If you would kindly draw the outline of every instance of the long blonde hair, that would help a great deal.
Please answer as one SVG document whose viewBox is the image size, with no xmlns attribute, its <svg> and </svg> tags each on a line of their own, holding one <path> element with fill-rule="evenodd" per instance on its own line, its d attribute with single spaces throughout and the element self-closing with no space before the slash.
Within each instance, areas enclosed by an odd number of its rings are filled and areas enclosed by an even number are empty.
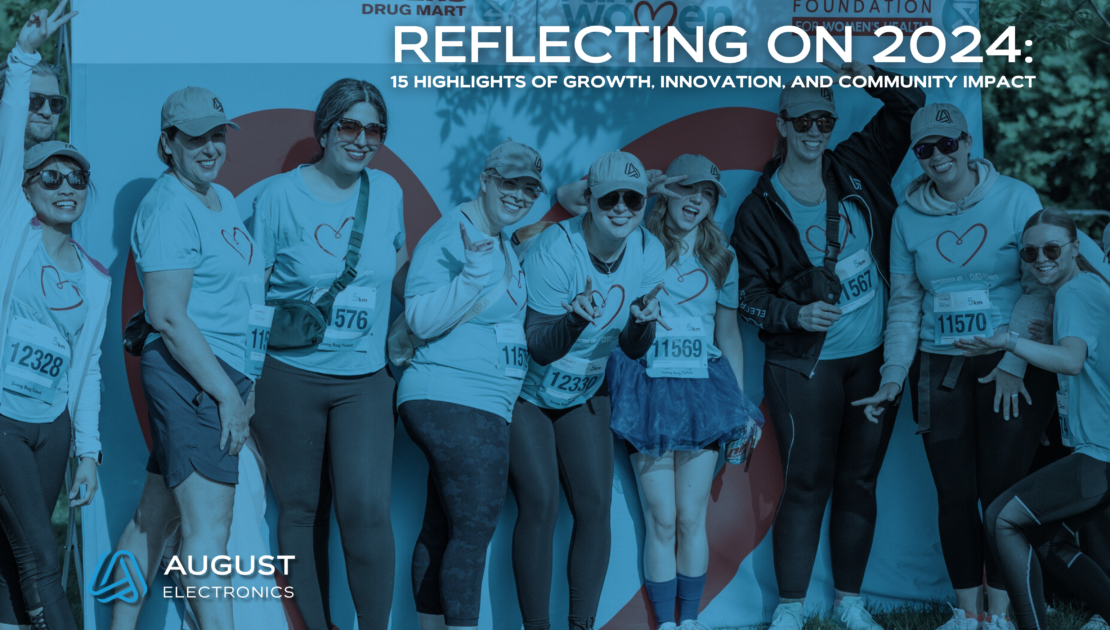
<svg viewBox="0 0 1110 630">
<path fill-rule="evenodd" d="M 722 229 L 717 225 L 712 216 L 706 216 L 696 228 L 698 232 L 693 253 L 707 271 L 718 291 L 726 282 L 729 269 L 733 260 L 733 255 L 728 249 L 728 241 Z M 675 233 L 667 224 L 665 218 L 669 209 L 668 198 L 660 196 L 659 200 L 645 221 L 647 229 L 660 240 L 665 249 L 667 268 L 674 266 L 684 247 L 683 238 Z"/>
</svg>

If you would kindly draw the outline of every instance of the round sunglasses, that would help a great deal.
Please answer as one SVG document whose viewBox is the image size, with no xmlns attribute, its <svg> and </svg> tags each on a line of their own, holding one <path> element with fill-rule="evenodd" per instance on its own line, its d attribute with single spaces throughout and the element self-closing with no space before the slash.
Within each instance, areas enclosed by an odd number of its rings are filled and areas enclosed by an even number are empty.
<svg viewBox="0 0 1110 630">
<path fill-rule="evenodd" d="M 63 181 L 68 182 L 71 188 L 79 191 L 87 189 L 90 179 L 90 172 L 86 170 L 76 170 L 68 172 L 64 175 L 56 170 L 43 170 L 33 176 L 28 183 L 31 183 L 37 180 L 42 188 L 49 191 L 57 190 L 62 186 Z"/>
<path fill-rule="evenodd" d="M 956 138 L 944 138 L 934 143 L 919 143 L 913 147 L 913 153 L 919 159 L 928 159 L 932 157 L 934 152 L 934 148 L 939 149 L 943 155 L 948 155 L 954 153 L 959 147 L 959 142 L 966 136 L 963 134 Z"/>
<path fill-rule="evenodd" d="M 807 133 L 815 122 L 820 133 L 830 133 L 833 129 L 838 119 L 830 116 L 822 116 L 817 118 L 813 118 L 806 116 L 793 118 L 784 118 L 784 122 L 791 122 L 795 131 L 799 133 Z"/>
<path fill-rule="evenodd" d="M 1062 252 L 1062 246 L 1076 241 L 1072 240 L 1062 245 L 1053 243 L 1047 244 L 1040 248 L 1033 246 L 1025 246 L 1019 250 L 1019 255 L 1022 260 L 1027 263 L 1033 263 L 1037 261 L 1038 257 L 1038 251 L 1042 251 L 1047 259 L 1051 261 L 1057 260 L 1060 256 Z"/>
<path fill-rule="evenodd" d="M 42 108 L 43 104 L 48 102 L 51 113 L 57 115 L 62 113 L 66 107 L 67 101 L 66 97 L 58 95 L 46 95 L 39 93 L 31 93 L 29 103 L 29 112 L 37 112 Z"/>
<path fill-rule="evenodd" d="M 645 196 L 638 192 L 629 190 L 622 191 L 614 191 L 597 198 L 597 202 L 600 209 L 604 211 L 610 210 L 616 207 L 622 198 L 626 207 L 631 211 L 635 212 L 643 208 L 645 200 Z"/>
<path fill-rule="evenodd" d="M 371 123 L 367 125 L 363 125 L 359 122 L 351 119 L 341 118 L 335 123 L 335 127 L 339 140 L 346 142 L 355 142 L 361 133 L 365 133 L 365 138 L 367 143 L 373 145 L 381 144 L 384 140 L 387 132 L 387 126 L 377 123 Z"/>
<path fill-rule="evenodd" d="M 496 179 L 496 187 L 503 195 L 510 195 L 521 190 L 524 199 L 530 202 L 534 201 L 540 194 L 538 187 L 525 184 L 516 178 L 506 179 L 496 174 L 490 176 Z"/>
</svg>

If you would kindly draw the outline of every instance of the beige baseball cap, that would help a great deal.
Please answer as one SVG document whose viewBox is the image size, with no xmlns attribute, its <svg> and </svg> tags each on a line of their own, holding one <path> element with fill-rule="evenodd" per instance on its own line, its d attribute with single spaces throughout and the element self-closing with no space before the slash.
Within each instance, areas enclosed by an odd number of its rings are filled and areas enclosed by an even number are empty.
<svg viewBox="0 0 1110 630">
<path fill-rule="evenodd" d="M 85 170 L 90 170 L 90 163 L 73 145 L 59 141 L 48 141 L 36 145 L 25 151 L 24 164 L 24 169 L 29 170 L 37 167 L 52 157 L 61 156 L 72 158 Z"/>
<path fill-rule="evenodd" d="M 963 134 L 969 133 L 967 122 L 964 116 L 957 106 L 949 103 L 932 103 L 918 110 L 913 117 L 911 123 L 911 147 L 915 146 L 923 139 L 930 136 L 939 136 L 947 138 L 956 138 Z"/>
<path fill-rule="evenodd" d="M 646 196 L 648 184 L 646 170 L 640 160 L 630 153 L 618 151 L 614 151 L 603 154 L 590 167 L 587 182 L 591 195 L 595 198 L 601 197 L 615 190 L 632 190 Z"/>
<path fill-rule="evenodd" d="M 706 157 L 700 155 L 684 154 L 672 161 L 666 172 L 666 177 L 687 176 L 680 183 L 687 186 L 698 183 L 708 181 L 714 184 L 720 197 L 727 197 L 727 192 L 725 188 L 720 182 L 720 172 L 716 165 Z"/>
<path fill-rule="evenodd" d="M 225 125 L 235 130 L 240 130 L 239 126 L 228 119 L 219 98 L 212 92 L 204 88 L 190 86 L 175 92 L 166 99 L 161 112 L 161 130 L 175 127 L 189 136 L 200 136 L 220 125 Z"/>
<path fill-rule="evenodd" d="M 788 87 L 783 89 L 780 95 L 778 112 L 786 111 L 788 117 L 792 118 L 801 117 L 808 113 L 816 111 L 828 111 L 834 118 L 837 117 L 833 92 L 831 88 L 802 87 Z"/>
<path fill-rule="evenodd" d="M 543 162 L 539 153 L 530 147 L 516 142 L 509 138 L 493 149 L 487 158 L 484 169 L 493 169 L 502 177 L 508 179 L 523 177 L 529 177 L 538 181 L 541 192 L 547 193 L 546 188 L 543 183 L 541 174 L 543 166 Z"/>
</svg>

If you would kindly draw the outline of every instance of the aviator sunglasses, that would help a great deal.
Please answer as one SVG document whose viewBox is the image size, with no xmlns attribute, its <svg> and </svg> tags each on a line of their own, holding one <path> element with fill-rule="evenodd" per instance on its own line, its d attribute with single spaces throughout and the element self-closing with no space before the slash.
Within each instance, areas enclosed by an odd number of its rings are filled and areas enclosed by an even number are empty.
<svg viewBox="0 0 1110 630">
<path fill-rule="evenodd" d="M 963 134 L 956 138 L 944 138 L 934 143 L 920 143 L 913 147 L 913 152 L 916 157 L 921 160 L 932 158 L 935 148 L 939 149 L 943 155 L 948 155 L 953 153 L 959 148 L 959 142 L 966 136 Z"/>
<path fill-rule="evenodd" d="M 828 116 L 822 116 L 817 118 L 806 117 L 784 118 L 783 120 L 787 122 L 791 122 L 795 131 L 799 133 L 805 133 L 809 131 L 812 125 L 816 122 L 818 131 L 822 133 L 830 133 L 833 129 L 838 119 Z"/>
<path fill-rule="evenodd" d="M 71 171 L 63 176 L 58 170 L 44 170 L 34 175 L 28 183 L 38 179 L 42 188 L 49 191 L 58 190 L 61 186 L 63 181 L 68 182 L 71 188 L 78 191 L 86 189 L 89 184 L 90 172 L 86 170 L 79 170 Z"/>
<path fill-rule="evenodd" d="M 1062 245 L 1051 243 L 1040 248 L 1033 246 L 1025 246 L 1019 252 L 1020 258 L 1027 263 L 1035 263 L 1038 257 L 1038 251 L 1043 251 L 1046 258 L 1051 261 L 1057 260 L 1062 252 Z M 1073 240 L 1063 244 L 1066 245 L 1075 241 Z"/>
<path fill-rule="evenodd" d="M 57 115 L 62 113 L 66 107 L 67 101 L 66 97 L 58 95 L 49 96 L 39 93 L 31 93 L 29 103 L 29 112 L 38 112 L 42 107 L 44 103 L 48 102 L 52 114 Z"/>
<path fill-rule="evenodd" d="M 491 176 L 497 180 L 496 185 L 497 189 L 504 195 L 510 195 L 521 190 L 524 199 L 530 202 L 534 201 L 540 195 L 538 187 L 524 184 L 519 180 L 514 178 L 507 179 L 495 174 Z"/>
<path fill-rule="evenodd" d="M 351 119 L 341 118 L 335 123 L 335 127 L 339 140 L 346 142 L 352 142 L 356 141 L 360 133 L 365 133 L 366 142 L 369 144 L 380 144 L 384 141 L 387 131 L 387 126 L 379 123 L 371 123 L 367 125 L 363 125 L 359 122 Z"/>
<path fill-rule="evenodd" d="M 644 206 L 645 196 L 635 191 L 625 190 L 623 191 L 614 191 L 597 198 L 598 205 L 601 210 L 606 211 L 610 210 L 617 206 L 623 196 L 624 203 L 629 210 L 634 212 L 639 210 Z"/>
</svg>

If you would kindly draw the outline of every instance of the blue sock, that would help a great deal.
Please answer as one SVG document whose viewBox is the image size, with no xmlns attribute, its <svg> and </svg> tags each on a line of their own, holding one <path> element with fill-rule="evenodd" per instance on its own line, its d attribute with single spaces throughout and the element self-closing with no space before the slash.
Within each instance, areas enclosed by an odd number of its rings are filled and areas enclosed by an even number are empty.
<svg viewBox="0 0 1110 630">
<path fill-rule="evenodd" d="M 698 612 L 704 589 L 706 573 L 699 577 L 689 577 L 677 573 L 677 586 L 676 591 L 678 602 L 678 613 L 679 623 L 688 620 L 697 620 Z"/>
<path fill-rule="evenodd" d="M 674 622 L 675 605 L 678 577 L 665 582 L 657 582 L 645 581 L 645 587 L 655 615 L 657 628 L 665 622 Z"/>
</svg>

